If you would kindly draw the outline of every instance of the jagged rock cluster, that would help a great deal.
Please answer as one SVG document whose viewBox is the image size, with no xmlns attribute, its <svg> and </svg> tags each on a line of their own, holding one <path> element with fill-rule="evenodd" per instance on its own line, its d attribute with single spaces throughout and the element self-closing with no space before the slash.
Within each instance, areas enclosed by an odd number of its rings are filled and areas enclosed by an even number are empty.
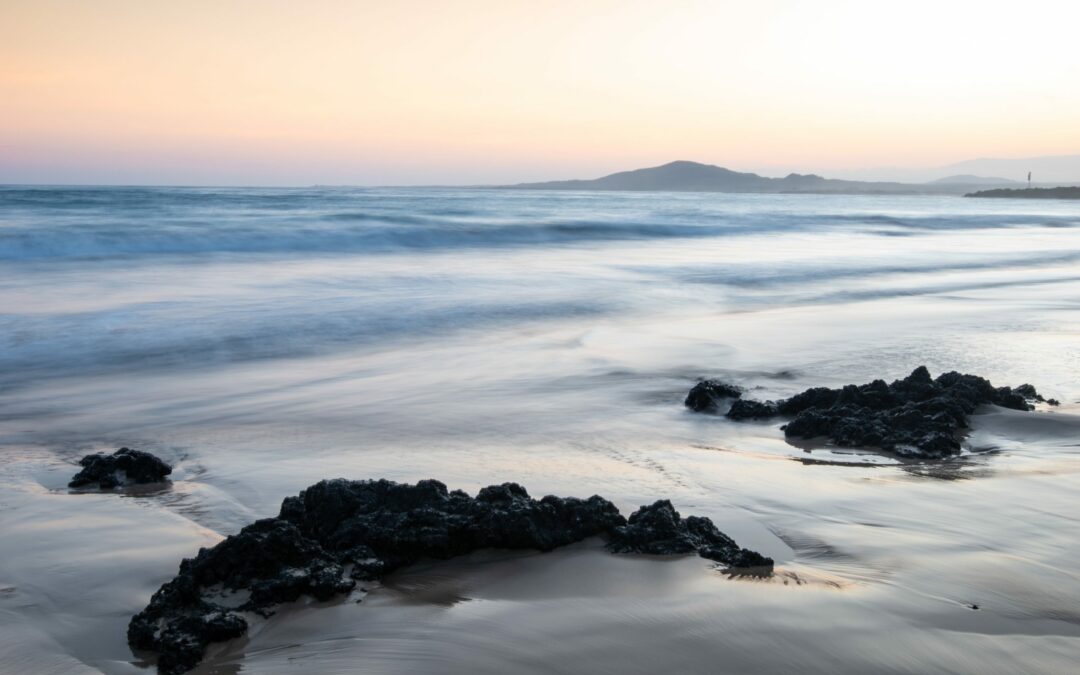
<svg viewBox="0 0 1080 675">
<path fill-rule="evenodd" d="M 109 455 L 99 453 L 85 456 L 79 461 L 83 469 L 73 477 L 69 483 L 69 487 L 76 488 L 95 484 L 102 489 L 110 489 L 126 485 L 162 482 L 172 471 L 171 466 L 150 453 L 124 447 Z"/>
<path fill-rule="evenodd" d="M 660 500 L 649 506 L 643 506 L 629 517 L 626 525 L 615 528 L 611 535 L 608 545 L 609 550 L 618 553 L 640 553 L 666 555 L 696 552 L 702 557 L 724 563 L 730 567 L 743 568 L 772 567 L 773 561 L 754 551 L 741 548 L 729 537 L 717 529 L 710 519 L 696 516 L 681 517 L 669 500 Z"/>
<path fill-rule="evenodd" d="M 349 481 L 341 479 L 322 481 L 283 501 L 278 517 L 257 521 L 210 549 L 201 549 L 195 558 L 183 560 L 178 575 L 155 592 L 148 606 L 131 620 L 127 633 L 131 648 L 159 652 L 158 670 L 167 675 L 184 672 L 197 665 L 209 643 L 241 636 L 248 629 L 242 611 L 268 615 L 276 605 L 307 595 L 323 601 L 353 588 L 358 580 L 374 579 L 424 558 L 443 559 L 484 548 L 549 550 L 597 535 L 609 535 L 611 551 L 659 554 L 695 553 L 733 567 L 772 567 L 773 560 L 740 547 L 705 518 L 681 518 L 668 501 L 661 501 L 624 518 L 612 503 L 598 496 L 583 499 L 548 496 L 536 501 L 521 486 L 511 482 L 482 489 L 475 498 L 430 479 L 411 485 L 385 481 Z"/>
<path fill-rule="evenodd" d="M 949 372 L 933 378 L 924 366 L 919 366 L 907 377 L 888 384 L 881 379 L 861 386 L 847 385 L 841 389 L 811 388 L 788 399 L 761 402 L 741 398 L 741 390 L 717 381 L 699 382 L 688 394 L 685 404 L 696 411 L 710 410 L 727 400 L 733 400 L 725 416 L 735 420 L 760 419 L 782 416 L 793 418 L 783 428 L 786 436 L 806 439 L 825 437 L 839 446 L 874 447 L 906 456 L 925 458 L 941 458 L 960 453 L 959 432 L 968 427 L 968 416 L 981 404 L 993 404 L 1017 410 L 1032 410 L 1034 402 L 1059 403 L 1052 399 L 1044 399 L 1031 384 L 1024 384 L 1014 388 L 993 386 L 989 381 L 979 376 Z"/>
</svg>

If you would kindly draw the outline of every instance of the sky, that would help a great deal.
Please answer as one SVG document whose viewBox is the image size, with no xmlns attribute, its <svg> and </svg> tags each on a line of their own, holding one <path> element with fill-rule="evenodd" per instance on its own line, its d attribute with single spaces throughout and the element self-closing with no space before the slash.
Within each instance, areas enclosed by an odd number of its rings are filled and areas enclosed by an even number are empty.
<svg viewBox="0 0 1080 675">
<path fill-rule="evenodd" d="M 472 184 L 589 177 L 683 158 L 774 175 L 802 169 L 833 175 L 857 168 L 935 166 L 974 158 L 1080 154 L 1080 52 L 1076 40 L 1080 3 L 1075 0 L 994 1 L 699 0 L 386 0 L 186 0 L 178 3 L 137 0 L 1 0 L 0 5 L 0 183 L 304 185 L 313 184 Z"/>
</svg>

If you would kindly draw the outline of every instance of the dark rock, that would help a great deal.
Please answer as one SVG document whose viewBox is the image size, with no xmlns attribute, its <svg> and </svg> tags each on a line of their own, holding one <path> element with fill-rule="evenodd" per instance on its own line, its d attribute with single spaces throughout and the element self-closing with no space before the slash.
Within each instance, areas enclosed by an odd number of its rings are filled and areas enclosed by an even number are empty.
<svg viewBox="0 0 1080 675">
<path fill-rule="evenodd" d="M 693 552 L 735 567 L 771 565 L 771 560 L 741 548 L 704 518 L 681 518 L 666 501 L 638 512 L 627 522 L 612 503 L 598 496 L 583 499 L 548 496 L 536 501 L 518 483 L 485 487 L 475 498 L 430 479 L 411 485 L 385 481 L 350 481 L 340 479 L 322 481 L 283 501 L 278 517 L 258 521 L 180 564 L 179 574 L 154 593 L 148 606 L 130 621 L 127 638 L 132 648 L 159 652 L 159 670 L 167 675 L 184 672 L 197 664 L 209 643 L 239 637 L 248 626 L 240 611 L 269 615 L 276 605 L 307 595 L 323 601 L 353 589 L 356 579 L 374 579 L 422 559 L 443 559 L 484 548 L 549 550 L 600 534 L 611 535 L 615 551 L 645 551 L 663 554 Z M 671 513 L 658 513 L 663 503 Z"/>
<path fill-rule="evenodd" d="M 1046 400 L 1046 403 L 1051 406 L 1055 406 L 1055 407 L 1060 405 L 1060 401 L 1056 399 L 1052 398 Z"/>
<path fill-rule="evenodd" d="M 684 402 L 685 406 L 690 408 L 696 412 L 700 412 L 716 408 L 719 401 L 726 399 L 739 399 L 743 393 L 741 389 L 718 380 L 704 380 L 695 385 L 688 394 Z"/>
<path fill-rule="evenodd" d="M 483 488 L 475 499 L 460 491 L 448 492 L 446 486 L 435 480 L 419 481 L 415 486 L 387 481 L 350 481 L 339 479 L 320 482 L 285 500 L 279 517 L 295 524 L 304 533 L 320 542 L 327 550 L 349 562 L 362 560 L 381 574 L 424 558 L 447 558 L 483 548 L 535 549 L 545 551 L 599 534 L 625 521 L 613 504 L 597 496 L 586 499 L 547 497 L 534 501 L 522 486 L 512 483 Z"/>
<path fill-rule="evenodd" d="M 739 399 L 734 402 L 726 414 L 727 417 L 737 420 L 750 419 L 764 419 L 774 417 L 778 412 L 774 403 L 768 402 L 762 402 L 745 399 Z"/>
<path fill-rule="evenodd" d="M 777 405 L 778 412 L 784 415 L 794 415 L 805 410 L 813 408 L 824 408 L 834 405 L 839 397 L 839 391 L 821 387 L 809 389 L 788 399 L 779 401 Z"/>
<path fill-rule="evenodd" d="M 232 612 L 212 611 L 202 615 L 183 616 L 168 624 L 162 631 L 158 641 L 161 650 L 157 668 L 163 673 L 183 673 L 195 667 L 201 659 L 208 643 L 224 641 L 241 637 L 246 631 L 248 626 L 243 618 Z"/>
<path fill-rule="evenodd" d="M 111 455 L 100 453 L 84 456 L 80 461 L 80 465 L 84 468 L 71 479 L 69 487 L 81 487 L 95 483 L 102 489 L 109 489 L 126 485 L 162 482 L 173 471 L 169 465 L 155 456 L 147 452 L 125 448 L 121 448 Z"/>
<path fill-rule="evenodd" d="M 159 652 L 159 671 L 166 674 L 186 672 L 197 664 L 209 643 L 238 637 L 246 631 L 248 622 L 237 612 L 250 611 L 265 614 L 272 605 L 295 600 L 306 594 L 322 601 L 352 589 L 355 583 L 346 577 L 343 567 L 315 542 L 303 536 L 295 525 L 273 517 L 257 521 L 211 548 L 201 548 L 196 557 L 182 561 L 178 576 L 154 593 L 148 606 L 129 621 L 128 640 L 133 649 L 149 650 Z M 239 592 L 234 603 L 224 600 L 229 592 Z"/>
<path fill-rule="evenodd" d="M 643 506 L 629 517 L 627 524 L 613 529 L 608 546 L 609 550 L 619 553 L 638 553 L 658 555 L 685 554 L 695 552 L 703 557 L 738 568 L 757 567 L 772 567 L 773 561 L 756 552 L 741 548 L 729 537 L 718 530 L 708 518 L 693 516 L 682 519 L 669 500 L 660 500 L 649 506 Z"/>
<path fill-rule="evenodd" d="M 1022 396 L 1026 399 L 1033 400 L 1039 402 L 1045 402 L 1045 398 L 1038 393 L 1033 385 L 1025 383 L 1013 388 L 1012 391 Z"/>
<path fill-rule="evenodd" d="M 941 458 L 961 452 L 960 434 L 968 425 L 968 417 L 980 404 L 993 404 L 1017 410 L 1033 410 L 1032 403 L 1046 400 L 1030 384 L 996 388 L 984 378 L 953 372 L 945 373 L 934 379 L 923 365 L 906 377 L 888 384 L 882 379 L 860 386 L 848 385 L 840 389 L 811 388 L 790 398 L 774 402 L 762 402 L 740 399 L 733 403 L 726 416 L 736 420 L 769 418 L 780 415 L 792 418 L 783 428 L 786 436 L 808 439 L 822 437 L 839 446 L 862 447 L 878 447 L 901 455 L 924 458 Z"/>
</svg>

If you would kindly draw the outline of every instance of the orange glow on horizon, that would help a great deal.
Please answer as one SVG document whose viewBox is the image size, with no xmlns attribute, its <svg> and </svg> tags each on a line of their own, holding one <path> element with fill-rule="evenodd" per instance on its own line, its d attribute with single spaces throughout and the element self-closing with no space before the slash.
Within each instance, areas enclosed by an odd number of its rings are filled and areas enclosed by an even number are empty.
<svg viewBox="0 0 1080 675">
<path fill-rule="evenodd" d="M 687 158 L 737 169 L 829 170 L 867 166 L 927 166 L 983 156 L 1029 156 L 1080 152 L 1080 67 L 1073 33 L 1080 20 L 1080 5 L 1064 1 L 995 7 L 983 2 L 759 2 L 540 2 L 509 0 L 296 3 L 273 1 L 184 2 L 7 0 L 0 16 L 0 182 L 66 182 L 309 183 L 473 183 L 584 177 Z"/>
</svg>

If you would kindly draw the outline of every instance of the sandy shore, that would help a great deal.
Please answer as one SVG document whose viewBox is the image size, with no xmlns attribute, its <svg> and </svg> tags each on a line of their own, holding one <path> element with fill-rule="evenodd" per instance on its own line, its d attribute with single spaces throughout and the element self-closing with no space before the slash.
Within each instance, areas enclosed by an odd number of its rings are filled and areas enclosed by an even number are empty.
<svg viewBox="0 0 1080 675">
<path fill-rule="evenodd" d="M 697 448 L 694 454 L 718 476 L 720 465 L 739 465 L 740 476 L 752 477 L 751 465 L 800 494 L 804 514 L 770 526 L 764 535 L 745 525 L 756 517 L 727 513 L 745 526 L 724 528 L 778 558 L 778 572 L 770 579 L 730 578 L 695 556 L 671 560 L 606 554 L 596 539 L 548 554 L 487 552 L 456 560 L 411 568 L 340 601 L 289 606 L 268 621 L 257 621 L 246 639 L 214 647 L 198 673 L 293 672 L 299 667 L 323 673 L 371 672 L 524 673 L 776 672 L 1069 672 L 1080 644 L 1080 616 L 1067 591 L 1078 583 L 1068 542 L 1080 530 L 1072 513 L 1061 513 L 1055 527 L 1031 531 L 1023 515 L 1061 501 L 1054 496 L 1080 484 L 1080 416 L 1060 413 L 1029 414 L 994 409 L 976 416 L 972 444 L 999 450 L 950 463 L 958 480 L 927 479 L 925 465 L 803 465 L 799 449 L 758 455 Z M 125 623 L 184 557 L 224 534 L 199 524 L 183 503 L 213 504 L 215 489 L 200 482 L 205 476 L 181 469 L 171 489 L 120 494 L 74 493 L 63 487 L 73 464 L 46 450 L 27 448 L 3 468 L 4 499 L 0 513 L 4 548 L 0 561 L 0 614 L 3 667 L 28 672 L 141 673 L 124 641 Z M 853 488 L 847 496 L 815 492 L 815 484 L 824 476 Z M 1018 442 L 1024 453 L 1007 453 Z"/>
</svg>

